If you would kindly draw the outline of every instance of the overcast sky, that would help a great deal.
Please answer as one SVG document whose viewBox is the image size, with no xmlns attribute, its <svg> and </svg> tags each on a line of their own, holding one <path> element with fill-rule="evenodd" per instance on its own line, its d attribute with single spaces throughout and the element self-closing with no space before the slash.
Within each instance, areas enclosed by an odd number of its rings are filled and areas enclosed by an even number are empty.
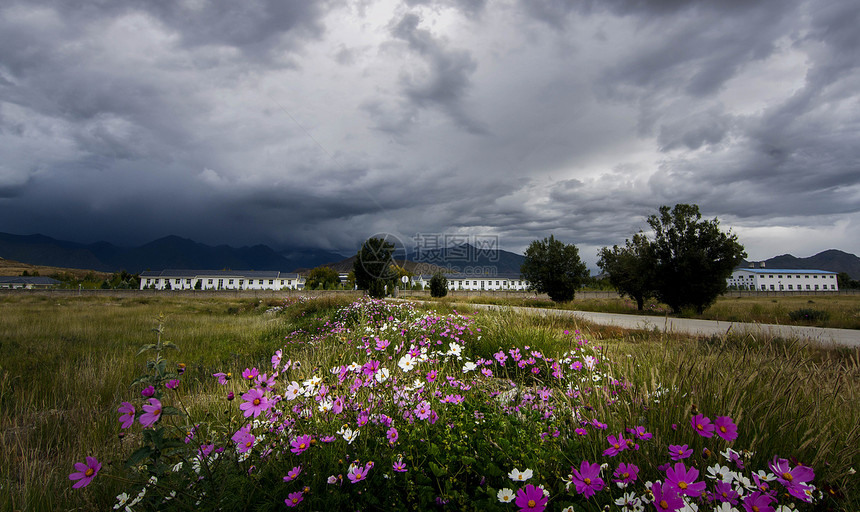
<svg viewBox="0 0 860 512">
<path fill-rule="evenodd" d="M 0 231 L 21 234 L 39 233 L 66 240 L 138 245 L 172 233 L 208 244 L 322 247 L 352 254 L 367 236 L 387 231 L 410 243 L 415 234 L 497 237 L 501 248 L 521 253 L 531 241 L 551 235 L 576 246 L 592 268 L 600 247 L 624 243 L 661 204 L 692 203 L 737 235 L 753 260 L 788 253 L 803 257 L 834 247 L 860 255 L 860 3 L 855 0 L 382 0 L 323 1 L 297 0 L 5 0 L 0 7 Z"/>
</svg>

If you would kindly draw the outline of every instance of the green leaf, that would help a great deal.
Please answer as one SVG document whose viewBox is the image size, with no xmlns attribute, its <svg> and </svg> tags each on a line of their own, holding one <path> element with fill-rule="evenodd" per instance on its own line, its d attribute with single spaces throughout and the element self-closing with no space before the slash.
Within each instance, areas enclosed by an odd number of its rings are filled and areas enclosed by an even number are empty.
<svg viewBox="0 0 860 512">
<path fill-rule="evenodd" d="M 140 350 L 138 351 L 137 355 L 140 355 L 145 352 L 149 350 L 153 350 L 157 348 L 157 345 L 153 344 L 149 344 L 142 346 Z"/>
<path fill-rule="evenodd" d="M 429 464 L 432 471 L 436 477 L 441 477 L 447 474 L 448 472 L 446 468 L 442 467 L 431 461 Z"/>
<path fill-rule="evenodd" d="M 175 407 L 171 406 L 163 406 L 162 409 L 162 415 L 174 415 L 185 416 L 185 413 L 179 409 Z"/>
<path fill-rule="evenodd" d="M 170 341 L 166 341 L 164 342 L 163 343 L 163 347 L 166 348 L 170 348 L 179 351 L 181 351 L 177 345 Z"/>
<path fill-rule="evenodd" d="M 144 383 L 147 384 L 151 383 L 151 376 L 147 375 L 137 377 L 134 381 L 132 381 L 129 387 L 133 387 L 138 384 Z"/>
<path fill-rule="evenodd" d="M 461 459 L 462 463 L 468 465 L 474 464 L 478 461 L 474 458 L 469 456 L 462 456 Z"/>
<path fill-rule="evenodd" d="M 132 467 L 137 465 L 145 459 L 149 458 L 152 454 L 154 452 L 152 448 L 148 446 L 144 446 L 132 453 L 126 462 L 126 467 Z"/>
</svg>

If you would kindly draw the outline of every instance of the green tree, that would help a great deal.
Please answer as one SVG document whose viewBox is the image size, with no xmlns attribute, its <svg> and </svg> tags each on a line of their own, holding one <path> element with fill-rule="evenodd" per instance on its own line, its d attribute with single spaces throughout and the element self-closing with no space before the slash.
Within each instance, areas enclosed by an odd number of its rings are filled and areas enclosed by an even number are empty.
<svg viewBox="0 0 860 512">
<path fill-rule="evenodd" d="M 339 287 L 340 283 L 339 273 L 330 267 L 324 266 L 314 268 L 310 271 L 306 279 L 305 286 L 308 289 L 315 290 L 319 289 L 330 290 Z"/>
<path fill-rule="evenodd" d="M 385 296 L 386 285 L 390 291 L 394 285 L 397 275 L 392 267 L 396 265 L 393 260 L 392 255 L 395 249 L 394 244 L 380 238 L 373 237 L 366 240 L 357 254 L 353 267 L 353 271 L 355 275 L 355 282 L 358 288 L 366 291 L 371 297 L 380 298 Z"/>
<path fill-rule="evenodd" d="M 521 272 L 524 278 L 530 283 L 530 287 L 540 293 L 546 293 L 555 302 L 566 302 L 573 299 L 576 291 L 589 276 L 586 266 L 580 259 L 576 246 L 572 244 L 566 245 L 555 239 L 552 235 L 542 241 L 534 240 L 525 252 L 525 260 L 521 267 Z"/>
<path fill-rule="evenodd" d="M 860 288 L 860 281 L 852 279 L 848 273 L 844 272 L 837 273 L 837 282 L 839 290 L 848 289 L 856 289 Z"/>
<path fill-rule="evenodd" d="M 429 283 L 430 289 L 430 293 L 431 297 L 445 297 L 448 292 L 448 282 L 445 276 L 440 272 L 436 272 L 431 278 Z"/>
<path fill-rule="evenodd" d="M 632 239 L 626 239 L 624 247 L 613 246 L 612 249 L 605 247 L 601 249 L 597 264 L 608 277 L 609 282 L 620 294 L 625 295 L 636 301 L 638 310 L 643 311 L 645 299 L 655 296 L 655 266 L 654 247 L 643 232 L 634 235 Z"/>
<path fill-rule="evenodd" d="M 655 291 L 657 298 L 679 313 L 683 308 L 693 308 L 700 313 L 715 301 L 727 288 L 726 279 L 746 255 L 743 247 L 737 240 L 737 235 L 720 231 L 718 219 L 703 220 L 698 205 L 677 204 L 671 209 L 667 206 L 660 206 L 658 215 L 648 216 L 648 223 L 656 234 L 653 243 L 655 262 Z"/>
</svg>

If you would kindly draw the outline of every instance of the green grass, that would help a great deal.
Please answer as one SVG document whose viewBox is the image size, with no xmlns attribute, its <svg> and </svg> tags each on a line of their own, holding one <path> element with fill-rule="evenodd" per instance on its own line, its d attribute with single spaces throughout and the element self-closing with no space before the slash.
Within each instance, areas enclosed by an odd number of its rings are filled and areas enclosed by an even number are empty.
<svg viewBox="0 0 860 512">
<path fill-rule="evenodd" d="M 280 312 L 266 312 L 283 301 L 228 298 L 204 299 L 173 297 L 122 298 L 96 297 L 55 298 L 24 295 L 4 295 L 0 300 L 0 510 L 109 510 L 120 492 L 129 488 L 122 482 L 104 478 L 82 491 L 72 491 L 68 478 L 73 463 L 94 454 L 109 468 L 122 462 L 139 441 L 134 434 L 119 439 L 116 407 L 139 392 L 128 387 L 132 378 L 144 372 L 145 355 L 135 356 L 140 346 L 154 342 L 159 317 L 163 318 L 166 339 L 176 342 L 183 351 L 169 356 L 188 365 L 183 382 L 191 406 L 222 415 L 220 398 L 223 393 L 210 374 L 227 370 L 237 376 L 244 367 L 267 367 L 272 353 L 283 346 L 284 337 L 299 329 L 311 336 L 323 331 L 333 312 L 352 301 L 352 296 L 329 297 L 295 305 Z M 500 349 L 531 347 L 551 356 L 569 350 L 581 335 L 614 363 L 614 372 L 632 383 L 629 403 L 594 402 L 594 414 L 609 423 L 609 433 L 641 423 L 664 438 L 652 446 L 664 446 L 673 424 L 687 419 L 693 406 L 709 416 L 730 415 L 739 423 L 741 436 L 735 444 L 755 452 L 749 464 L 761 469 L 772 456 L 794 457 L 816 469 L 816 482 L 827 482 L 846 498 L 837 502 L 836 510 L 860 511 L 860 481 L 848 469 L 860 469 L 860 350 L 826 350 L 786 340 L 737 337 L 703 339 L 594 326 L 566 318 L 470 311 L 466 306 L 457 310 L 475 316 L 481 337 L 463 351 L 469 358 L 489 358 Z M 301 357 L 306 368 L 326 367 L 342 355 L 329 346 L 294 345 L 291 357 Z M 738 300 L 721 307 L 741 315 L 740 308 L 758 306 L 763 317 L 803 306 L 782 297 L 779 302 Z M 808 306 L 831 311 L 856 307 L 857 302 L 815 298 Z M 604 446 L 586 446 L 581 454 L 595 460 Z M 649 445 L 643 447 L 644 454 L 657 461 L 666 456 Z M 452 310 L 450 301 L 436 304 L 440 313 Z"/>
</svg>

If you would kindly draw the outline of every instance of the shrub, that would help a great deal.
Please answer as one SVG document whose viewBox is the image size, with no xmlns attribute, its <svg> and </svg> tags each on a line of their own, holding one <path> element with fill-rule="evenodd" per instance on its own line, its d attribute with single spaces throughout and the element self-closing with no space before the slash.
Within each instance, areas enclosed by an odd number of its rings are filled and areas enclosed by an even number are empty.
<svg viewBox="0 0 860 512">
<path fill-rule="evenodd" d="M 789 317 L 792 321 L 803 322 L 821 322 L 829 320 L 829 313 L 825 311 L 817 310 L 809 308 L 802 308 L 789 312 Z"/>
<path fill-rule="evenodd" d="M 444 275 L 440 273 L 435 273 L 432 277 L 430 281 L 430 291 L 431 297 L 443 297 L 447 295 L 448 289 L 448 284 L 447 280 Z"/>
</svg>

